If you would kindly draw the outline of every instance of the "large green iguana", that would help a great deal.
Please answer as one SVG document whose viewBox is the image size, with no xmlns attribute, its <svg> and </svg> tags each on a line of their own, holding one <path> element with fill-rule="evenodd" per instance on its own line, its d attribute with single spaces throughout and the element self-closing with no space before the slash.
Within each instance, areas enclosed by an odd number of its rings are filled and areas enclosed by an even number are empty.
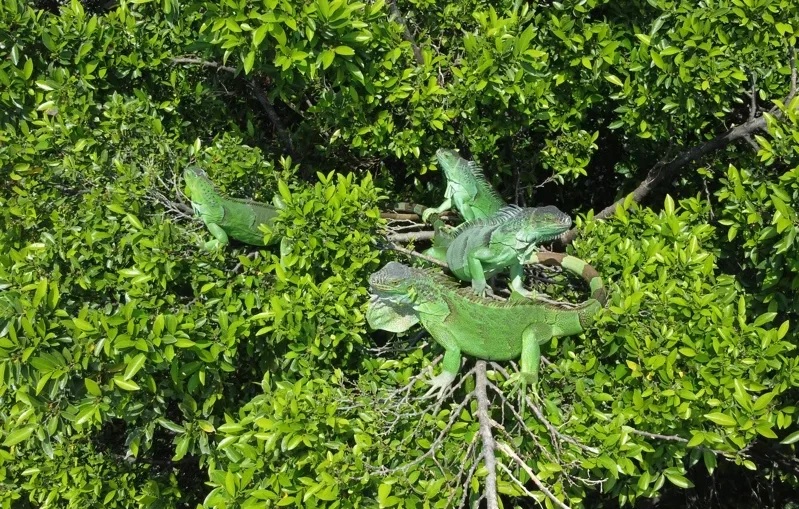
<svg viewBox="0 0 799 509">
<path fill-rule="evenodd" d="M 463 223 L 450 232 L 438 230 L 436 244 L 425 253 L 446 262 L 449 269 L 459 279 L 472 282 L 473 292 L 484 297 L 487 288 L 486 279 L 505 269 L 510 268 L 511 288 L 526 297 L 532 294 L 523 288 L 523 266 L 541 242 L 554 239 L 570 228 L 572 219 L 556 207 L 522 208 L 512 205 L 503 208 L 492 216 Z"/>
<path fill-rule="evenodd" d="M 230 238 L 252 245 L 264 246 L 264 233 L 259 230 L 259 224 L 272 225 L 273 221 L 278 215 L 279 205 L 275 206 L 246 199 L 237 199 L 225 197 L 217 190 L 204 171 L 200 168 L 192 165 L 187 167 L 184 172 L 184 179 L 186 183 L 193 210 L 202 220 L 214 238 L 204 244 L 206 250 L 221 248 L 228 244 Z M 269 244 L 277 242 L 279 238 L 274 238 Z"/>
<path fill-rule="evenodd" d="M 390 262 L 369 278 L 372 297 L 367 309 L 366 318 L 372 328 L 402 333 L 419 322 L 445 350 L 442 373 L 432 379 L 429 395 L 438 390 L 440 397 L 456 377 L 460 367 L 462 353 L 485 360 L 508 360 L 520 358 L 522 382 L 536 385 L 538 378 L 541 345 L 547 343 L 552 337 L 573 335 L 582 332 L 593 322 L 594 316 L 606 303 L 607 295 L 600 276 L 594 268 L 579 258 L 559 253 L 533 253 L 528 262 L 560 266 L 581 276 L 591 286 L 591 298 L 579 304 L 521 298 L 511 302 L 500 302 L 476 296 L 468 289 L 461 288 L 438 270 L 414 268 L 395 262 Z"/>
<path fill-rule="evenodd" d="M 438 161 L 445 174 L 447 185 L 445 192 L 445 200 L 437 207 L 424 209 L 421 214 L 422 219 L 425 223 L 432 214 L 439 214 L 454 207 L 461 215 L 465 221 L 489 217 L 496 212 L 506 204 L 486 179 L 481 168 L 475 162 L 466 160 L 453 150 L 447 149 L 437 149 L 436 156 Z"/>
</svg>

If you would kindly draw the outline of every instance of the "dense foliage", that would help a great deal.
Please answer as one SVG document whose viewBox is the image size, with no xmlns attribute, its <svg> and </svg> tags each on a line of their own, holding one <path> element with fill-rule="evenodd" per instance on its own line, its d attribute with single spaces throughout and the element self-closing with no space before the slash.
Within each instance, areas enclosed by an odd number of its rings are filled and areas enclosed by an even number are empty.
<svg viewBox="0 0 799 509">
<path fill-rule="evenodd" d="M 489 476 L 477 393 L 489 383 L 497 446 L 497 487 L 503 507 L 556 506 L 554 498 L 571 507 L 639 506 L 778 507 L 799 503 L 794 443 L 799 441 L 795 401 L 799 384 L 799 254 L 799 116 L 795 56 L 799 4 L 793 0 L 572 0 L 561 2 L 278 0 L 67 2 L 5 0 L 0 6 L 0 486 L 0 507 L 452 507 L 478 503 Z M 454 397 L 439 404 L 424 399 L 420 374 L 441 351 L 415 334 L 401 339 L 368 330 L 364 317 L 369 274 L 397 254 L 384 251 L 386 230 L 379 208 L 385 197 L 439 204 L 444 186 L 433 156 L 438 147 L 456 147 L 478 160 L 505 200 L 524 205 L 555 204 L 578 219 L 579 237 L 566 249 L 600 269 L 612 299 L 589 332 L 547 344 L 538 401 L 521 416 L 517 402 L 504 389 L 505 369 L 489 369 L 486 383 L 468 359 Z M 199 248 L 209 234 L 188 208 L 179 174 L 190 161 L 201 165 L 225 193 L 265 201 L 277 194 L 286 205 L 271 235 L 290 237 L 290 254 L 236 244 L 216 253 Z M 551 296 L 581 298 L 561 284 L 545 288 Z"/>
</svg>

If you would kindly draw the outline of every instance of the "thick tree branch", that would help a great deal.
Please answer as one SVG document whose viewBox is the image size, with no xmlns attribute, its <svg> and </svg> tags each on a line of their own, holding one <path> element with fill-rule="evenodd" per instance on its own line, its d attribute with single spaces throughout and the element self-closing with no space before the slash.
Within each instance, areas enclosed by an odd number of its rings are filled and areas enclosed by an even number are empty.
<svg viewBox="0 0 799 509">
<path fill-rule="evenodd" d="M 264 91 L 254 78 L 250 80 L 250 85 L 254 92 L 256 98 L 266 113 L 267 116 L 272 123 L 277 133 L 282 140 L 289 154 L 296 159 L 295 149 L 289 133 L 285 128 L 279 118 L 273 106 Z"/>
<path fill-rule="evenodd" d="M 396 0 L 388 0 L 387 3 L 391 12 L 397 23 L 403 27 L 404 34 L 403 35 L 406 41 L 410 43 L 416 61 L 419 66 L 424 66 L 424 59 L 421 51 L 413 36 L 405 19 L 399 10 L 396 4 Z"/>
<path fill-rule="evenodd" d="M 434 236 L 434 231 L 421 231 L 417 232 L 402 233 L 394 234 L 389 234 L 386 239 L 391 242 L 408 242 L 418 240 L 431 240 Z"/>
<path fill-rule="evenodd" d="M 281 138 L 287 151 L 292 157 L 296 158 L 296 153 L 288 130 L 284 127 L 273 106 L 262 88 L 255 78 L 251 78 L 247 81 L 256 98 L 261 105 L 279 137 Z M 176 57 L 171 59 L 172 62 L 178 64 L 189 64 L 212 68 L 233 74 L 237 74 L 237 69 L 233 67 L 223 65 L 212 61 L 208 61 L 193 57 Z"/>
<path fill-rule="evenodd" d="M 742 124 L 732 128 L 710 140 L 681 153 L 669 162 L 661 161 L 650 169 L 646 177 L 632 193 L 632 197 L 635 202 L 639 203 L 655 188 L 667 181 L 671 181 L 680 170 L 689 163 L 727 146 L 737 140 L 744 140 L 753 134 L 766 128 L 766 117 L 761 116 L 752 118 Z M 791 57 L 791 85 L 790 92 L 783 101 L 783 105 L 788 105 L 796 94 L 797 90 L 797 72 L 795 62 L 795 49 Z M 595 219 L 602 219 L 612 216 L 625 200 L 626 196 L 605 208 L 595 215 Z M 562 236 L 561 243 L 566 245 L 572 242 L 577 236 L 577 229 L 573 228 Z M 769 112 L 776 118 L 781 117 L 781 111 L 775 107 Z"/>
<path fill-rule="evenodd" d="M 487 472 L 485 479 L 484 493 L 486 498 L 487 509 L 498 509 L 496 469 L 497 465 L 495 453 L 496 445 L 492 432 L 492 426 L 489 411 L 489 403 L 486 388 L 488 384 L 486 374 L 486 362 L 481 360 L 476 363 L 475 371 L 476 375 L 475 388 L 474 392 L 478 405 L 478 416 L 480 433 L 483 444 L 483 448 L 482 455 L 484 459 Z"/>
</svg>

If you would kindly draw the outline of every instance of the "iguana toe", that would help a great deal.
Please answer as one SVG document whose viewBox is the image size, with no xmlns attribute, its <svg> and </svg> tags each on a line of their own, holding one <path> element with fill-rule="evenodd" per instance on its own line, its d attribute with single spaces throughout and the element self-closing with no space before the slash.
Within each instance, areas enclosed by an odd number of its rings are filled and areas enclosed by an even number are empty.
<svg viewBox="0 0 799 509">
<path fill-rule="evenodd" d="M 439 399 L 443 398 L 447 388 L 452 384 L 456 377 L 455 374 L 444 371 L 443 372 L 431 379 L 428 383 L 430 385 L 430 389 L 425 393 L 423 397 L 426 398 L 430 397 L 437 393 Z"/>
</svg>

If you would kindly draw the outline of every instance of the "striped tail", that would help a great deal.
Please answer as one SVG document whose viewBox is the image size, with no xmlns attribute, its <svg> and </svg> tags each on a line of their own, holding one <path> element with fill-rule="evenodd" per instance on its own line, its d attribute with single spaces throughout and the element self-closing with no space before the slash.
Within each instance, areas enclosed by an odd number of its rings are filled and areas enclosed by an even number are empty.
<svg viewBox="0 0 799 509">
<path fill-rule="evenodd" d="M 602 307 L 606 305 L 608 298 L 608 294 L 600 275 L 596 269 L 586 262 L 576 257 L 562 253 L 558 253 L 546 251 L 542 251 L 533 254 L 526 263 L 529 264 L 541 264 L 549 266 L 560 266 L 564 269 L 578 275 L 589 284 L 591 291 L 591 298 L 597 300 Z"/>
</svg>

